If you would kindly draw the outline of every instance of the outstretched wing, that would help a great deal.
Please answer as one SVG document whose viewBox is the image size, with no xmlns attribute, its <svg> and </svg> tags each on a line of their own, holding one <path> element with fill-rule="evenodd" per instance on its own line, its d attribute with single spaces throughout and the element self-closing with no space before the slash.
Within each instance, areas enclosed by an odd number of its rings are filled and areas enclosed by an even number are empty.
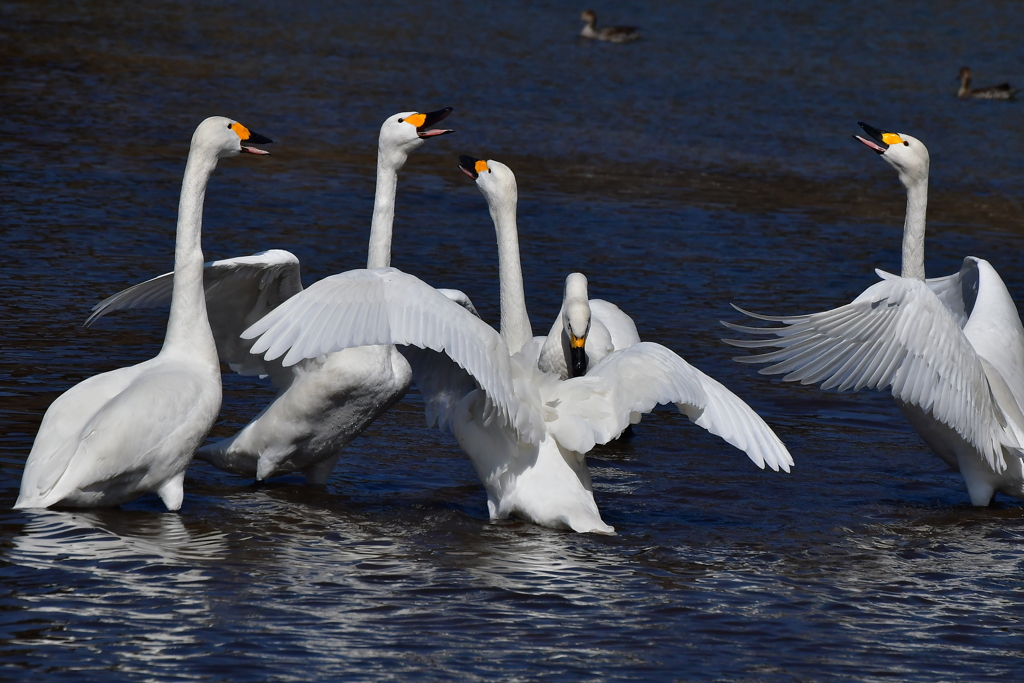
<svg viewBox="0 0 1024 683">
<path fill-rule="evenodd" d="M 394 268 L 355 270 L 325 278 L 283 304 L 242 333 L 245 339 L 258 338 L 251 351 L 272 360 L 283 356 L 284 366 L 344 348 L 367 345 L 411 345 L 443 352 L 471 375 L 522 438 L 533 441 L 541 438 L 543 424 L 536 410 L 515 396 L 508 348 L 495 330 L 461 306 L 417 278 Z"/>
<path fill-rule="evenodd" d="M 723 340 L 732 345 L 752 349 L 778 346 L 778 350 L 735 359 L 747 363 L 775 363 L 760 370 L 761 374 L 785 374 L 784 380 L 821 385 L 821 389 L 856 390 L 863 388 L 883 389 L 890 386 L 895 397 L 905 403 L 916 405 L 953 429 L 981 452 L 996 472 L 1005 468 L 1000 446 L 1019 447 L 1015 438 L 1007 431 L 1005 418 L 994 399 L 981 361 L 952 314 L 925 282 L 909 278 L 889 278 L 872 286 L 851 303 L 829 311 L 801 316 L 776 317 L 758 315 L 737 309 L 753 318 L 781 323 L 783 327 L 755 328 L 724 323 L 727 327 L 742 332 L 775 337 L 761 340 Z"/>
<path fill-rule="evenodd" d="M 450 430 L 455 407 L 462 398 L 477 388 L 477 384 L 469 374 L 445 354 L 430 349 L 413 346 L 403 346 L 400 351 L 410 364 L 413 372 L 413 381 L 424 398 L 427 427 L 431 427 L 435 424 L 441 429 Z M 444 295 L 464 308 L 478 318 L 480 317 L 469 297 L 459 290 L 449 289 L 437 289 Z"/>
<path fill-rule="evenodd" d="M 547 406 L 564 406 L 549 429 L 563 447 L 584 453 L 596 443 L 604 443 L 618 436 L 637 414 L 649 412 L 657 405 L 672 403 L 695 423 L 747 453 L 751 460 L 763 469 L 766 463 L 774 470 L 788 471 L 794 462 L 788 451 L 776 435 L 748 405 L 719 383 L 692 366 L 668 348 L 652 342 L 642 342 L 610 354 L 584 376 L 557 383 L 543 396 Z"/>
<path fill-rule="evenodd" d="M 247 327 L 302 290 L 299 260 L 286 250 L 270 250 L 247 256 L 208 262 L 203 266 L 208 315 L 220 358 L 242 375 L 271 375 L 275 369 L 249 353 L 251 343 L 241 339 L 239 335 Z M 99 317 L 116 310 L 170 305 L 173 283 L 173 273 L 167 273 L 117 293 L 96 305 L 84 326 L 91 326 Z"/>
</svg>

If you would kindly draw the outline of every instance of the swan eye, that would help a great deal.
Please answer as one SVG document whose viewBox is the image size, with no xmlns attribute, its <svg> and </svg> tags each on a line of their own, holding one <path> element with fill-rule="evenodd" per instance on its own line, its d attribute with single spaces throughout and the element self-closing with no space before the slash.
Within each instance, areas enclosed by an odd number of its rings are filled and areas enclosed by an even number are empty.
<svg viewBox="0 0 1024 683">
<path fill-rule="evenodd" d="M 904 141 L 904 146 L 908 146 L 909 148 L 909 143 L 908 141 Z"/>
<path fill-rule="evenodd" d="M 403 118 L 399 118 L 397 122 L 400 123 L 404 122 L 405 119 Z"/>
</svg>

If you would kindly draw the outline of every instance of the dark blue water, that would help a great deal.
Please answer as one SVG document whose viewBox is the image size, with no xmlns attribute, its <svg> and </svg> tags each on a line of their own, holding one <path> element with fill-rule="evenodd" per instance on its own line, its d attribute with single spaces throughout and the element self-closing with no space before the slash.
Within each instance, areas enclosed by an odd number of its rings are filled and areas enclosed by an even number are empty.
<svg viewBox="0 0 1024 683">
<path fill-rule="evenodd" d="M 960 66 L 972 66 L 977 86 L 1008 80 L 1024 87 L 1024 12 L 1005 2 L 829 3 L 613 3 L 595 7 L 601 20 L 641 25 L 644 39 L 621 47 L 578 40 L 580 7 L 560 3 L 236 2 L 32 2 L 0 3 L 0 312 L 0 643 L 0 678 L 14 680 L 669 680 L 1018 680 L 1024 665 L 1024 504 L 1001 496 L 994 508 L 972 509 L 961 479 L 929 452 L 884 393 L 832 394 L 767 379 L 732 361 L 718 319 L 738 320 L 729 303 L 765 312 L 808 312 L 844 304 L 874 281 L 873 268 L 898 269 L 904 195 L 891 169 L 852 138 L 859 120 L 922 138 L 933 157 L 927 266 L 933 276 L 954 272 L 968 253 L 990 259 L 1018 302 L 1024 300 L 1024 103 L 960 102 L 953 95 Z M 326 491 L 308 490 L 296 475 L 260 487 L 197 462 L 189 471 L 181 514 L 167 514 L 155 496 L 109 511 L 10 512 L 35 431 L 49 402 L 85 377 L 152 357 L 163 339 L 164 311 L 121 313 L 82 331 L 90 306 L 114 291 L 171 268 L 178 189 L 191 131 L 206 115 L 229 115 L 275 140 L 272 158 L 222 161 L 208 191 L 203 247 L 209 259 L 285 247 L 301 257 L 306 283 L 365 262 L 379 124 L 391 113 L 453 106 L 454 135 L 430 141 L 412 156 L 400 179 L 393 263 L 437 285 L 462 288 L 490 321 L 498 320 L 495 236 L 480 193 L 455 167 L 460 152 L 504 161 L 518 174 L 525 285 L 535 331 L 545 332 L 558 308 L 565 273 L 585 271 L 594 296 L 613 300 L 634 317 L 643 338 L 667 345 L 744 397 L 774 426 L 797 460 L 791 475 L 758 471 L 742 454 L 667 409 L 645 419 L 632 439 L 596 449 L 589 458 L 598 505 L 617 537 L 579 535 L 487 518 L 484 491 L 451 436 L 423 428 L 422 403 L 414 393 L 349 446 Z M 212 436 L 231 434 L 270 400 L 270 388 L 226 373 L 224 410 Z"/>
</svg>

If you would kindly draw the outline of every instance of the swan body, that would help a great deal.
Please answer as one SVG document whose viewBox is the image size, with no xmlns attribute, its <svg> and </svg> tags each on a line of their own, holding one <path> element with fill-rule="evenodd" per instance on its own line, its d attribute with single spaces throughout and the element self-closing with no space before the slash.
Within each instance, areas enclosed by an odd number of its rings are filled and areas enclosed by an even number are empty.
<svg viewBox="0 0 1024 683">
<path fill-rule="evenodd" d="M 639 38 L 639 32 L 635 27 L 615 26 L 610 27 L 596 28 L 596 23 L 597 19 L 596 14 L 593 10 L 586 10 L 581 13 L 581 19 L 585 24 L 580 33 L 581 37 L 615 43 L 622 43 L 634 41 Z"/>
<path fill-rule="evenodd" d="M 494 519 L 515 515 L 542 525 L 584 532 L 612 533 L 614 529 L 603 521 L 595 502 L 584 455 L 598 443 L 606 443 L 660 403 L 673 403 L 693 421 L 741 449 L 760 467 L 789 470 L 792 460 L 782 443 L 749 407 L 729 391 L 659 344 L 641 343 L 608 354 L 583 376 L 564 381 L 537 366 L 544 338 L 533 338 L 524 297 L 515 217 L 517 193 L 514 175 L 503 163 L 463 158 L 463 169 L 474 176 L 489 205 L 498 241 L 502 331 L 498 332 L 463 307 L 415 277 L 393 268 L 352 271 L 327 278 L 290 300 L 244 332 L 243 338 L 258 338 L 252 350 L 287 365 L 329 350 L 367 344 L 395 344 L 415 346 L 414 379 L 427 398 L 428 423 L 451 429 L 472 462 L 487 492 L 489 514 Z"/>
<path fill-rule="evenodd" d="M 226 471 L 262 480 L 298 471 L 303 473 L 308 484 L 325 485 L 344 447 L 405 394 L 413 377 L 408 362 L 393 346 L 353 348 L 311 358 L 287 368 L 248 353 L 252 343 L 242 340 L 238 334 L 283 302 L 302 291 L 298 259 L 285 250 L 272 250 L 248 256 L 207 263 L 205 268 L 206 296 L 220 358 L 241 375 L 269 375 L 279 394 L 252 421 L 232 437 L 202 447 L 196 456 Z M 367 266 L 389 266 L 398 171 L 404 166 L 409 154 L 430 138 L 452 131 L 429 128 L 450 114 L 451 108 L 428 113 L 404 112 L 389 117 L 381 126 L 378 150 L 377 183 Z M 156 290 L 165 275 L 117 294 L 98 305 L 87 324 L 113 309 L 163 303 Z"/>
<path fill-rule="evenodd" d="M 175 252 L 175 268 L 170 282 L 171 306 L 164 346 L 156 357 L 137 365 L 93 376 L 63 393 L 47 409 L 25 467 L 16 508 L 44 508 L 56 505 L 77 507 L 114 506 L 131 500 L 146 492 L 155 491 L 169 510 L 179 510 L 182 503 L 184 472 L 193 454 L 213 424 L 221 403 L 221 384 L 218 358 L 203 295 L 203 263 L 200 238 L 205 187 L 219 159 L 243 153 L 267 154 L 246 144 L 271 142 L 229 119 L 211 116 L 194 133 L 182 183 Z"/>
<path fill-rule="evenodd" d="M 566 279 L 562 307 L 541 347 L 537 366 L 543 371 L 554 373 L 561 379 L 579 376 L 610 353 L 641 343 L 633 320 L 614 304 L 600 299 L 589 299 L 588 294 L 588 281 L 583 273 L 571 273 Z"/>
<path fill-rule="evenodd" d="M 858 137 L 897 170 L 908 194 L 901 276 L 876 271 L 882 279 L 846 306 L 815 314 L 783 317 L 751 315 L 756 318 L 784 324 L 780 327 L 756 328 L 727 324 L 731 329 L 775 338 L 728 343 L 746 348 L 780 347 L 776 351 L 740 358 L 740 362 L 775 362 L 760 372 L 767 374 L 785 373 L 786 380 L 841 390 L 889 387 L 903 414 L 937 455 L 964 478 L 973 505 L 989 505 L 996 491 L 1024 499 L 1024 413 L 1024 331 L 1016 308 L 1000 276 L 986 260 L 967 256 L 959 273 L 941 278 L 924 279 L 924 240 L 929 158 L 924 144 L 910 135 L 888 133 L 860 124 L 877 142 Z"/>
<path fill-rule="evenodd" d="M 1015 98 L 1018 90 L 1011 87 L 1008 83 L 1004 83 L 993 86 L 971 89 L 971 70 L 967 67 L 962 67 L 959 73 L 960 85 L 956 96 L 962 99 L 980 99 L 1011 100 Z"/>
</svg>

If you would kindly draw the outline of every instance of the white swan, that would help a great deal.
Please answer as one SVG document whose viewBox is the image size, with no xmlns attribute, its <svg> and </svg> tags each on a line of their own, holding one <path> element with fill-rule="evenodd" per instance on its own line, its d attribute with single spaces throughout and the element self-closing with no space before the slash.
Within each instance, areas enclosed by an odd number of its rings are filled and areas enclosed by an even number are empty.
<svg viewBox="0 0 1024 683">
<path fill-rule="evenodd" d="M 262 480 L 296 471 L 304 473 L 307 483 L 325 485 L 344 447 L 407 392 L 412 376 L 408 362 L 392 346 L 372 346 L 348 349 L 307 360 L 287 368 L 249 353 L 250 344 L 239 337 L 240 332 L 301 290 L 298 259 L 288 251 L 272 250 L 249 256 L 206 263 L 205 277 L 207 304 L 220 358 L 243 375 L 269 375 L 279 392 L 274 401 L 234 436 L 200 448 L 197 457 L 227 471 Z M 368 268 L 385 267 L 390 263 L 397 176 L 411 152 L 427 139 L 452 132 L 446 129 L 430 129 L 452 111 L 448 108 L 428 113 L 404 112 L 391 116 L 380 126 L 376 191 L 369 243 Z M 103 314 L 121 308 L 158 305 L 166 301 L 168 274 L 122 291 L 97 305 L 87 325 Z"/>
<path fill-rule="evenodd" d="M 721 385 L 658 344 L 640 343 L 608 355 L 583 376 L 564 381 L 537 368 L 543 338 L 533 339 L 525 303 L 516 225 L 517 189 L 513 172 L 497 161 L 475 161 L 464 156 L 462 169 L 474 176 L 489 205 L 498 240 L 501 314 L 501 334 L 419 279 L 393 268 L 353 271 L 326 278 L 278 308 L 242 334 L 246 338 L 260 337 L 251 350 L 272 359 L 282 356 L 285 365 L 338 348 L 368 344 L 407 344 L 445 353 L 458 367 L 435 362 L 414 369 L 417 384 L 427 396 L 428 419 L 452 430 L 486 487 L 490 517 L 503 518 L 513 514 L 544 526 L 608 533 L 614 530 L 602 520 L 594 500 L 584 456 L 597 443 L 605 443 L 619 435 L 628 424 L 660 403 L 674 403 L 693 421 L 745 451 L 758 466 L 788 469 L 792 461 L 783 444 L 750 408 Z"/>
<path fill-rule="evenodd" d="M 726 324 L 733 329 L 777 338 L 753 341 L 727 341 L 743 348 L 781 347 L 777 351 L 736 359 L 742 362 L 776 362 L 760 372 L 767 374 L 787 373 L 784 379 L 808 384 L 821 382 L 823 389 L 891 388 L 903 414 L 939 457 L 963 476 L 973 505 L 989 505 L 996 491 L 1024 499 L 1024 413 L 1024 330 L 1015 306 L 999 275 L 986 260 L 967 256 L 959 273 L 941 278 L 925 280 L 924 245 L 929 156 L 923 143 L 909 135 L 885 132 L 860 123 L 875 142 L 856 136 L 896 169 L 908 195 L 903 244 L 901 277 L 876 270 L 881 279 L 849 304 L 833 310 L 808 315 L 776 317 L 747 314 L 759 319 L 783 323 L 783 328 L 752 328 Z"/>
<path fill-rule="evenodd" d="M 633 320 L 614 304 L 600 299 L 590 299 L 588 295 L 588 281 L 583 273 L 570 273 L 566 278 L 562 307 L 541 348 L 537 366 L 543 371 L 554 373 L 562 379 L 581 376 L 591 367 L 613 351 L 624 349 L 641 342 Z"/>
<path fill-rule="evenodd" d="M 271 142 L 230 119 L 212 116 L 201 123 L 194 133 L 182 183 L 178 217 L 172 299 L 164 345 L 156 357 L 137 365 L 93 376 L 63 393 L 48 407 L 27 460 L 15 508 L 45 508 L 54 505 L 81 507 L 118 505 L 155 490 L 169 510 L 178 510 L 182 504 L 184 472 L 193 454 L 213 424 L 221 403 L 220 370 L 203 294 L 203 258 L 200 244 L 203 204 L 207 183 L 219 159 L 241 153 L 268 154 L 248 144 Z"/>
</svg>

